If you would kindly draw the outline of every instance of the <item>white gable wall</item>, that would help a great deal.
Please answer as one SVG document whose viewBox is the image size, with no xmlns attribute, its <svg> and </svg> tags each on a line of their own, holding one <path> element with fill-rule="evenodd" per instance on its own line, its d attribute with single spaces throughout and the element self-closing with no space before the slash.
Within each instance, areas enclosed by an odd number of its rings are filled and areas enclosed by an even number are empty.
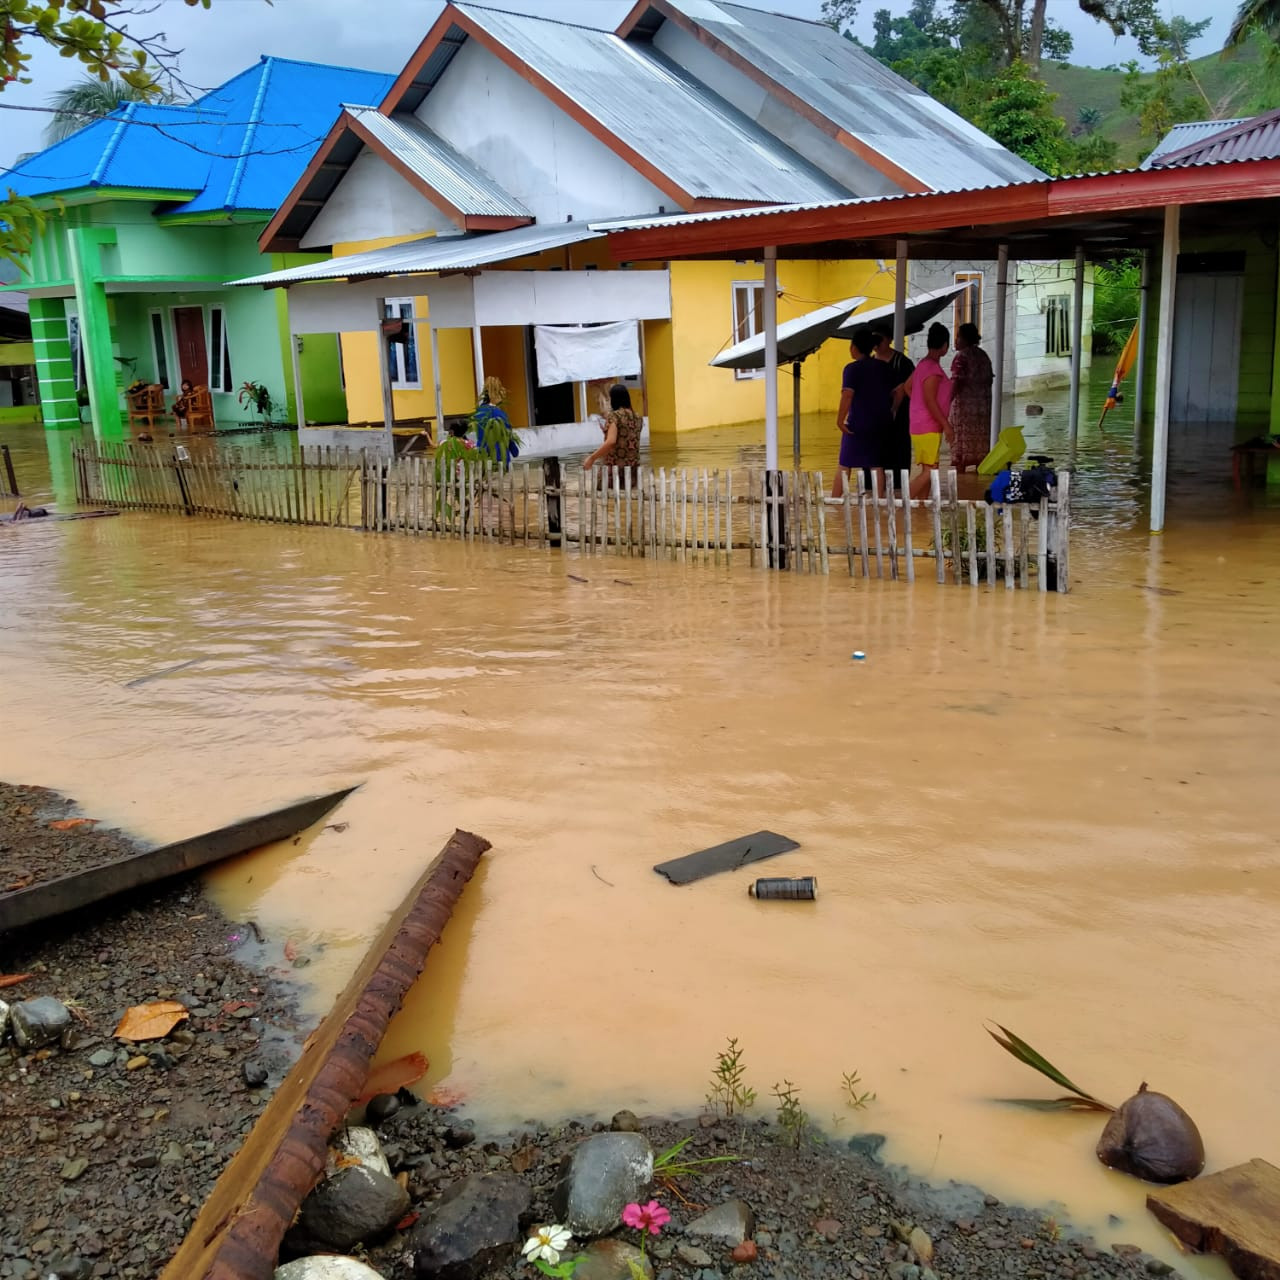
<svg viewBox="0 0 1280 1280">
<path fill-rule="evenodd" d="M 300 242 L 301 249 L 320 248 L 334 244 L 379 238 L 436 233 L 443 235 L 459 234 L 462 230 L 379 156 L 365 146 L 343 177 Z"/>
<path fill-rule="evenodd" d="M 654 40 L 654 47 L 812 164 L 858 196 L 898 194 L 901 188 L 775 97 L 671 20 L 664 21 Z"/>
<path fill-rule="evenodd" d="M 464 44 L 416 113 L 420 120 L 496 179 L 502 187 L 534 213 L 538 222 L 583 221 L 655 212 L 663 205 L 671 212 L 678 211 L 671 199 L 536 89 L 473 39 Z"/>
</svg>

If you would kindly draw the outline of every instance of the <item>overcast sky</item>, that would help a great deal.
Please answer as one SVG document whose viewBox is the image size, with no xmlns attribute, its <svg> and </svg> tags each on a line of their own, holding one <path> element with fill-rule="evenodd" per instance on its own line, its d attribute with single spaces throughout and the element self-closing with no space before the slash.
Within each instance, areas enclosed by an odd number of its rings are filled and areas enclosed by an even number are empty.
<svg viewBox="0 0 1280 1280">
<path fill-rule="evenodd" d="M 180 65 L 186 80 L 208 88 L 225 81 L 253 63 L 261 53 L 398 72 L 443 5 L 439 0 L 274 0 L 213 0 L 211 9 L 190 8 L 179 0 L 159 0 L 153 13 L 132 21 L 137 33 L 165 30 L 173 46 L 184 50 Z M 77 64 L 42 49 L 31 61 L 31 85 L 8 85 L 0 94 L 0 166 L 9 165 L 21 153 L 40 149 L 48 116 L 12 107 L 45 105 L 51 91 L 78 78 Z M 1081 13 L 1076 0 L 1048 0 L 1050 15 L 1074 34 L 1074 62 L 1101 67 L 1137 56 L 1132 39 L 1115 40 L 1106 27 Z M 484 0 L 491 5 L 606 27 L 615 26 L 630 8 L 629 0 Z M 1236 0 L 1159 0 L 1164 15 L 1181 14 L 1193 20 L 1213 18 L 1209 31 L 1193 52 L 1198 56 L 1221 46 Z M 905 14 L 910 0 L 863 0 L 856 30 L 860 37 L 870 40 L 873 14 L 879 7 Z M 754 6 L 811 18 L 817 17 L 822 0 L 754 0 Z"/>
</svg>

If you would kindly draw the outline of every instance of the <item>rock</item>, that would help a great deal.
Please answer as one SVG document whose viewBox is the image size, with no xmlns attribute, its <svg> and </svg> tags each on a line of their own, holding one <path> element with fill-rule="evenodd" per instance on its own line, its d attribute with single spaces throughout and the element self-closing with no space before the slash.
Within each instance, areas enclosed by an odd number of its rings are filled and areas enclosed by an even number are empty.
<svg viewBox="0 0 1280 1280">
<path fill-rule="evenodd" d="M 1196 1177 L 1204 1167 L 1203 1141 L 1194 1122 L 1178 1104 L 1165 1095 L 1148 1090 L 1145 1081 L 1137 1093 L 1123 1103 L 1108 1120 L 1097 1146 L 1097 1157 L 1105 1166 L 1157 1183 L 1177 1183 Z"/>
<path fill-rule="evenodd" d="M 340 1131 L 331 1142 L 327 1161 L 330 1176 L 342 1167 L 349 1166 L 353 1161 L 389 1177 L 391 1170 L 378 1138 L 371 1128 L 354 1126 Z"/>
<path fill-rule="evenodd" d="M 741 1244 L 753 1234 L 756 1216 L 750 1206 L 743 1201 L 735 1199 L 720 1205 L 688 1223 L 684 1233 L 691 1237 L 712 1240 L 731 1247 Z"/>
<path fill-rule="evenodd" d="M 1157 1259 L 1152 1258 L 1146 1264 L 1146 1270 L 1149 1275 L 1160 1277 L 1166 1277 L 1174 1274 L 1174 1268 L 1169 1264 Z"/>
<path fill-rule="evenodd" d="M 184 1163 L 186 1158 L 181 1145 L 176 1142 L 172 1141 L 167 1144 L 166 1150 L 159 1158 L 160 1165 L 180 1165 Z"/>
<path fill-rule="evenodd" d="M 276 1269 L 272 1280 L 381 1280 L 380 1274 L 365 1264 L 352 1258 L 329 1255 L 294 1260 Z"/>
<path fill-rule="evenodd" d="M 110 1049 L 101 1049 L 90 1055 L 88 1061 L 90 1065 L 96 1068 L 104 1068 L 113 1064 L 115 1060 L 115 1052 Z"/>
<path fill-rule="evenodd" d="M 33 1049 L 58 1042 L 63 1034 L 71 1025 L 72 1015 L 66 1005 L 52 997 L 44 996 L 14 1004 L 10 1008 L 10 1021 L 14 1039 L 20 1049 Z"/>
<path fill-rule="evenodd" d="M 899 1261 L 889 1264 L 888 1269 L 889 1280 L 921 1280 L 921 1268 L 916 1265 Z"/>
<path fill-rule="evenodd" d="M 246 1086 L 250 1088 L 257 1088 L 266 1084 L 269 1074 L 267 1068 L 260 1062 L 247 1060 L 242 1064 L 241 1075 Z"/>
<path fill-rule="evenodd" d="M 730 1254 L 731 1260 L 737 1263 L 745 1263 L 756 1262 L 758 1255 L 758 1248 L 755 1242 L 751 1240 L 746 1240 L 734 1248 Z"/>
<path fill-rule="evenodd" d="M 642 1256 L 639 1248 L 627 1242 L 615 1239 L 597 1240 L 589 1245 L 581 1256 L 584 1260 L 573 1272 L 574 1280 L 633 1280 L 632 1263 L 639 1269 L 640 1274 L 652 1280 L 653 1268 L 648 1258 Z"/>
<path fill-rule="evenodd" d="M 813 1223 L 813 1230 L 830 1242 L 837 1239 L 843 1228 L 843 1224 L 838 1220 L 831 1218 L 822 1218 Z"/>
<path fill-rule="evenodd" d="M 304 1200 L 296 1220 L 285 1239 L 291 1251 L 301 1253 L 322 1249 L 344 1252 L 394 1226 L 407 1213 L 410 1203 L 408 1194 L 394 1179 L 376 1170 L 357 1164 L 341 1170 L 318 1184 Z"/>
<path fill-rule="evenodd" d="M 869 1160 L 878 1162 L 880 1153 L 886 1142 L 886 1135 L 877 1133 L 856 1134 L 849 1139 L 847 1145 L 848 1149 L 860 1155 Z"/>
<path fill-rule="evenodd" d="M 0 999 L 0 1042 L 3 1042 L 9 1030 L 10 1024 L 10 1004 Z"/>
<path fill-rule="evenodd" d="M 584 1140 L 562 1161 L 559 1180 L 554 1192 L 552 1203 L 557 1220 L 565 1224 L 576 1237 L 589 1238 L 606 1234 L 618 1227 L 624 1206 L 642 1199 L 641 1193 L 651 1182 L 653 1171 L 653 1151 L 647 1139 L 639 1133 L 600 1133 Z"/>
<path fill-rule="evenodd" d="M 445 1145 L 451 1149 L 458 1150 L 470 1145 L 475 1142 L 475 1133 L 473 1129 L 465 1125 L 453 1125 L 448 1128 L 444 1135 Z"/>
<path fill-rule="evenodd" d="M 679 1244 L 676 1249 L 676 1256 L 689 1266 L 707 1267 L 712 1265 L 713 1260 L 710 1254 L 702 1248 L 687 1244 Z"/>
<path fill-rule="evenodd" d="M 634 1113 L 626 1108 L 615 1113 L 611 1121 L 610 1127 L 612 1131 L 632 1133 L 640 1131 L 640 1122 Z"/>
<path fill-rule="evenodd" d="M 414 1261 L 414 1274 L 422 1280 L 473 1280 L 491 1266 L 507 1260 L 524 1238 L 520 1218 L 529 1208 L 532 1194 L 523 1181 L 511 1174 L 476 1174 L 450 1186 L 414 1227 L 409 1243 Z"/>
<path fill-rule="evenodd" d="M 148 1065 L 149 1060 L 146 1055 L 139 1054 L 128 1059 L 125 1065 L 127 1071 L 134 1071 Z"/>
<path fill-rule="evenodd" d="M 910 1233 L 907 1243 L 919 1263 L 926 1266 L 932 1262 L 934 1250 L 932 1242 L 928 1234 L 920 1226 L 915 1226 Z"/>
<path fill-rule="evenodd" d="M 59 1175 L 64 1181 L 74 1181 L 82 1176 L 89 1166 L 89 1160 L 84 1157 L 77 1157 L 64 1162 Z"/>
<path fill-rule="evenodd" d="M 48 1265 L 47 1280 L 88 1280 L 91 1274 L 91 1265 L 85 1258 L 75 1255 L 63 1255 L 52 1260 Z"/>
<path fill-rule="evenodd" d="M 377 1125 L 397 1114 L 403 1105 L 397 1095 L 392 1093 L 381 1093 L 371 1098 L 366 1106 L 366 1120 L 371 1125 Z"/>
</svg>

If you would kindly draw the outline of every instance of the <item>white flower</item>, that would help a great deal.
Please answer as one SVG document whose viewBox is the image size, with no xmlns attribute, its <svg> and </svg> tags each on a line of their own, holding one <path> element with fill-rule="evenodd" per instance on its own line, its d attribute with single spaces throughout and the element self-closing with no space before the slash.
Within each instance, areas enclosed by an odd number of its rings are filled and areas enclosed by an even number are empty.
<svg viewBox="0 0 1280 1280">
<path fill-rule="evenodd" d="M 521 1253 L 530 1261 L 543 1260 L 553 1265 L 559 1262 L 561 1254 L 572 1240 L 572 1235 L 568 1228 L 560 1225 L 553 1224 L 537 1228 L 536 1233 L 527 1240 Z"/>
</svg>

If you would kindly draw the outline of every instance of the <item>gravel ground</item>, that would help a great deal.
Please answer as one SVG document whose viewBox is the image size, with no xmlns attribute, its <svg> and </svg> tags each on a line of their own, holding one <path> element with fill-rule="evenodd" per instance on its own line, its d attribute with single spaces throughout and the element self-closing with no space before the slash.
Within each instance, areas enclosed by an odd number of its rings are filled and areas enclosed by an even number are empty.
<svg viewBox="0 0 1280 1280">
<path fill-rule="evenodd" d="M 4 1194 L 0 1202 L 0 1279 L 15 1280 L 98 1277 L 150 1280 L 161 1272 L 217 1177 L 297 1053 L 298 1031 L 283 968 L 268 977 L 234 958 L 236 949 L 277 958 L 282 944 L 258 947 L 251 926 L 229 923 L 189 880 L 162 891 L 152 889 L 0 941 L 0 973 L 32 975 L 0 993 L 10 1003 L 46 994 L 75 1005 L 74 1038 L 70 1046 L 21 1053 L 10 1043 L 0 1048 L 0 1149 L 4 1154 Z M 71 803 L 38 788 L 0 785 L 0 846 L 3 865 L 44 878 L 138 852 L 127 836 L 115 831 L 49 828 L 49 823 L 73 812 Z M 166 1040 L 131 1046 L 111 1036 L 126 1007 L 160 998 L 180 1000 L 192 1013 Z M 269 1082 L 252 1089 L 245 1082 L 245 1065 L 266 1067 Z"/>
<path fill-rule="evenodd" d="M 934 1252 L 930 1271 L 940 1280 L 996 1280 L 1001 1277 L 1052 1278 L 1067 1280 L 1176 1276 L 1174 1269 L 1129 1245 L 1105 1249 L 1039 1213 L 1006 1205 L 970 1186 L 933 1187 L 875 1161 L 883 1138 L 868 1133 L 832 1141 L 809 1137 L 797 1148 L 780 1141 L 777 1128 L 759 1121 L 742 1127 L 702 1117 L 689 1121 L 643 1120 L 639 1126 L 659 1153 L 686 1136 L 692 1140 L 681 1155 L 696 1157 L 741 1153 L 740 1162 L 714 1166 L 701 1178 L 651 1192 L 672 1211 L 672 1222 L 651 1250 L 658 1280 L 794 1280 L 929 1280 L 930 1275 L 909 1254 L 906 1242 L 915 1226 L 927 1233 Z M 408 1169 L 414 1210 L 424 1210 L 451 1183 L 473 1172 L 499 1170 L 522 1172 L 534 1192 L 529 1224 L 553 1221 L 550 1198 L 561 1157 L 594 1126 L 576 1122 L 553 1129 L 534 1124 L 495 1140 L 475 1136 L 457 1116 L 425 1105 L 401 1110 L 378 1130 L 394 1170 Z M 754 1263 L 733 1264 L 726 1249 L 681 1237 L 682 1227 L 704 1210 L 737 1197 L 755 1209 L 758 1256 Z M 402 1235 L 371 1252 L 368 1260 L 389 1280 L 403 1280 L 413 1274 Z M 516 1261 L 484 1272 L 483 1280 L 528 1280 L 533 1270 Z"/>
</svg>

